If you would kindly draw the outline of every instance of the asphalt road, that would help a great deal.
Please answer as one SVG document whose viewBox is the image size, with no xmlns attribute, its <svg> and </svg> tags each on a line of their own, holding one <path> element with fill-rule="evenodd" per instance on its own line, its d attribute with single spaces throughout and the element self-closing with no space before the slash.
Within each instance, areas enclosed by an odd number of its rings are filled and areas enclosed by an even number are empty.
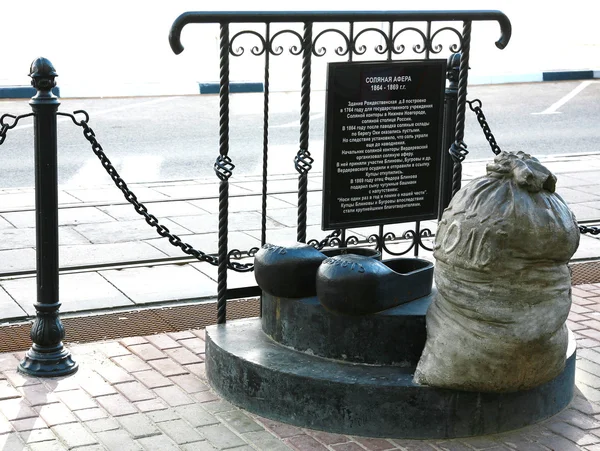
<svg viewBox="0 0 600 451">
<path fill-rule="evenodd" d="M 59 111 L 70 112 L 84 108 L 91 116 L 90 124 L 104 150 L 127 183 L 190 179 L 215 177 L 212 166 L 218 153 L 219 139 L 219 113 L 218 96 L 194 96 L 142 98 L 62 99 Z M 468 99 L 480 98 L 483 103 L 483 109 L 498 143 L 503 150 L 528 152 L 536 156 L 600 152 L 600 80 L 476 86 L 469 88 Z M 263 94 L 235 94 L 231 96 L 230 115 L 230 155 L 235 165 L 234 175 L 260 174 L 262 170 L 263 124 Z M 300 100 L 299 93 L 272 93 L 269 111 L 269 170 L 271 174 L 294 173 L 293 160 L 298 146 Z M 81 132 L 67 117 L 59 119 L 59 184 L 64 185 L 91 185 L 111 183 Z M 34 186 L 33 132 L 31 118 L 26 118 L 10 131 L 0 150 L 0 188 Z M 325 96 L 323 92 L 313 92 L 311 104 L 310 150 L 315 158 L 314 170 L 322 170 Z M 467 109 L 465 140 L 470 151 L 469 159 L 493 158 L 492 154 L 473 113 Z M 22 114 L 31 111 L 27 100 L 0 101 L 0 113 Z"/>
</svg>

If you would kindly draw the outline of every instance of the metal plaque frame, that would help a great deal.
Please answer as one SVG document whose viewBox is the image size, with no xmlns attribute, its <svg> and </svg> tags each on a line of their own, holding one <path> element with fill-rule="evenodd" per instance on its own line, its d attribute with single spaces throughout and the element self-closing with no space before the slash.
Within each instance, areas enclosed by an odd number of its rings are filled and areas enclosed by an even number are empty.
<svg viewBox="0 0 600 451">
<path fill-rule="evenodd" d="M 436 219 L 438 214 L 440 173 L 443 148 L 444 95 L 446 75 L 446 60 L 440 59 L 419 60 L 348 62 L 329 63 L 327 82 L 323 187 L 322 229 L 329 230 L 344 227 L 358 227 Z M 381 159 L 376 158 L 379 150 Z"/>
</svg>

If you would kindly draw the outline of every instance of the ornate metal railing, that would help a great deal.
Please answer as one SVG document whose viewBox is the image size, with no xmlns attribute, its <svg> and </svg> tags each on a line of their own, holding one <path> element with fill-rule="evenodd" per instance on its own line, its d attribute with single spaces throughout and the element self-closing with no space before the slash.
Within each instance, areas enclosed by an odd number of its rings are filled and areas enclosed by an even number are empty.
<svg viewBox="0 0 600 451">
<path fill-rule="evenodd" d="M 442 182 L 442 207 L 446 206 L 452 194 L 461 187 L 461 164 L 468 153 L 464 141 L 464 127 L 472 21 L 495 21 L 500 25 L 501 35 L 495 45 L 501 49 L 507 45 L 511 35 L 511 25 L 507 17 L 499 11 L 359 11 L 353 12 L 185 12 L 173 22 L 169 37 L 171 48 L 177 54 L 182 53 L 181 32 L 188 24 L 219 24 L 219 103 L 220 107 L 219 152 L 213 167 L 219 180 L 218 321 L 225 322 L 225 305 L 227 297 L 228 240 L 228 196 L 229 180 L 235 168 L 234 159 L 229 154 L 230 113 L 230 60 L 245 54 L 264 58 L 263 162 L 262 175 L 262 220 L 261 243 L 266 243 L 270 76 L 271 60 L 286 53 L 282 42 L 284 36 L 292 40 L 287 53 L 301 59 L 300 104 L 300 125 L 298 150 L 294 158 L 295 168 L 298 174 L 297 241 L 307 242 L 307 182 L 314 160 L 309 149 L 309 137 L 312 63 L 314 59 L 332 55 L 352 61 L 371 52 L 376 60 L 390 61 L 404 58 L 409 55 L 413 58 L 428 59 L 434 54 L 437 58 L 445 51 L 451 53 L 448 75 L 450 85 L 446 93 L 446 105 L 444 131 L 444 148 L 449 150 L 442 165 L 445 169 Z M 336 230 L 322 240 L 308 238 L 308 243 L 318 248 L 359 244 L 371 244 L 392 255 L 401 255 L 413 251 L 416 256 L 420 248 L 429 249 L 423 241 L 434 234 L 417 222 L 414 229 L 397 236 L 380 225 L 378 233 L 361 240 L 355 236 L 347 236 L 344 229 Z M 388 243 L 407 240 L 408 248 L 400 252 L 390 249 Z M 453 42 L 445 45 L 441 42 L 442 36 L 450 36 Z M 377 38 L 377 43 L 366 44 L 368 36 Z M 232 33 L 231 28 L 240 25 L 247 28 Z M 407 48 L 406 42 L 409 36 L 415 43 Z M 248 255 L 248 253 L 236 251 L 236 255 Z M 382 27 L 374 26 L 378 21 Z"/>
<path fill-rule="evenodd" d="M 242 272 L 254 270 L 250 258 L 258 249 L 230 249 L 228 241 L 229 207 L 229 180 L 235 169 L 233 158 L 229 155 L 230 119 L 230 59 L 246 55 L 264 58 L 263 138 L 261 224 L 261 245 L 267 241 L 267 196 L 271 59 L 284 54 L 283 38 L 291 39 L 287 54 L 301 61 L 298 149 L 292 161 L 298 174 L 296 239 L 320 249 L 334 246 L 367 245 L 394 256 L 413 252 L 416 257 L 421 249 L 432 250 L 426 243 L 435 234 L 417 221 L 412 229 L 394 232 L 382 224 L 365 239 L 338 228 L 322 239 L 307 237 L 307 215 L 308 177 L 315 160 L 309 149 L 311 78 L 315 61 L 323 61 L 327 55 L 352 61 L 373 55 L 376 60 L 391 61 L 410 56 L 426 60 L 445 51 L 449 53 L 443 124 L 443 137 L 441 147 L 443 157 L 438 218 L 461 182 L 461 164 L 467 153 L 464 137 L 465 107 L 472 20 L 498 21 L 502 34 L 496 45 L 502 49 L 510 39 L 510 22 L 502 13 L 495 11 L 467 12 L 434 11 L 386 12 L 323 12 L 185 13 L 176 20 L 171 29 L 170 42 L 175 54 L 183 51 L 180 36 L 183 27 L 190 23 L 219 24 L 219 151 L 213 168 L 219 180 L 218 252 L 214 256 L 195 249 L 163 225 L 133 193 L 105 153 L 89 123 L 90 117 L 84 110 L 71 113 L 58 112 L 59 101 L 50 91 L 55 84 L 56 70 L 46 58 L 39 58 L 32 64 L 31 76 L 38 92 L 31 102 L 33 113 L 17 116 L 5 114 L 0 118 L 0 144 L 21 119 L 31 116 L 35 118 L 36 154 L 44 155 L 47 161 L 36 157 L 36 205 L 38 266 L 38 303 L 41 317 L 55 318 L 58 308 L 58 248 L 56 190 L 56 123 L 58 115 L 70 117 L 81 128 L 93 151 L 125 198 L 156 232 L 188 255 L 218 267 L 218 323 L 225 322 L 226 299 L 245 295 L 227 288 L 227 269 Z M 495 154 L 499 149 L 477 101 L 470 103 Z M 61 354 L 55 357 L 69 367 L 64 371 L 75 371 L 67 355 Z M 406 243 L 403 250 L 390 247 L 392 243 Z M 448 26 L 447 22 L 463 24 L 461 29 Z M 245 38 L 251 39 L 250 51 L 246 52 Z M 451 38 L 447 45 L 441 41 L 442 35 Z M 436 217 L 435 211 L 419 218 Z M 54 339 L 61 340 L 60 327 Z M 231 33 L 231 27 L 243 28 Z M 52 309 L 50 317 L 44 309 Z"/>
</svg>

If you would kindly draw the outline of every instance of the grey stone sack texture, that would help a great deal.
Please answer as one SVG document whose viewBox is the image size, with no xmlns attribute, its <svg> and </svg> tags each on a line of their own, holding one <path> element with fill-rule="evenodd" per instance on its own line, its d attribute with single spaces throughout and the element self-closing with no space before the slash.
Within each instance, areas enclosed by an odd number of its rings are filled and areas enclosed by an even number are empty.
<svg viewBox="0 0 600 451">
<path fill-rule="evenodd" d="M 580 235 L 575 217 L 561 197 L 554 193 L 556 177 L 533 157 L 522 152 L 514 153 L 502 152 L 487 167 L 487 175 L 473 180 L 455 195 L 440 221 L 434 251 L 436 261 L 435 276 L 438 293 L 427 313 L 427 341 L 415 374 L 415 382 L 439 387 L 482 392 L 508 392 L 528 389 L 553 379 L 564 367 L 568 340 L 565 322 L 571 306 L 571 280 L 567 263 L 578 247 Z"/>
</svg>

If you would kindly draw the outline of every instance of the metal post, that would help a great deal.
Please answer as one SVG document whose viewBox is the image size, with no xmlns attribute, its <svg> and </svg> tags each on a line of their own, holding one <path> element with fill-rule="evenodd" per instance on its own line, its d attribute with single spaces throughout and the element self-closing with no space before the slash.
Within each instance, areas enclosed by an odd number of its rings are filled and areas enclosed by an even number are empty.
<svg viewBox="0 0 600 451">
<path fill-rule="evenodd" d="M 60 103 L 51 91 L 54 86 L 57 73 L 49 60 L 39 57 L 32 63 L 30 73 L 32 85 L 38 92 L 30 101 L 34 117 L 36 240 L 36 258 L 37 302 L 35 306 L 37 314 L 30 333 L 33 344 L 18 367 L 20 372 L 39 377 L 53 377 L 67 375 L 78 371 L 78 364 L 72 360 L 70 353 L 63 345 L 65 331 L 58 315 L 60 304 L 59 300 L 58 217 L 57 142 L 57 129 L 56 114 Z"/>
<path fill-rule="evenodd" d="M 308 22 L 304 23 L 302 66 L 301 93 L 300 126 L 300 132 L 299 149 L 295 158 L 295 167 L 299 174 L 298 183 L 297 242 L 306 243 L 307 213 L 307 186 L 308 180 L 307 175 L 311 168 L 314 161 L 308 149 L 309 143 L 310 100 L 311 84 L 312 32 L 313 24 Z"/>
<path fill-rule="evenodd" d="M 453 169 L 453 161 L 448 151 L 455 137 L 457 102 L 460 59 L 460 53 L 454 53 L 448 58 L 447 71 L 447 77 L 449 84 L 445 91 L 444 127 L 443 131 L 442 158 L 442 162 L 440 190 L 440 197 L 438 215 L 438 219 L 440 219 L 444 210 L 448 205 L 452 197 Z"/>
<path fill-rule="evenodd" d="M 463 31 L 461 41 L 461 51 L 459 73 L 457 101 L 455 139 L 454 143 L 450 147 L 449 151 L 454 162 L 453 175 L 452 196 L 460 190 L 462 181 L 462 162 L 468 154 L 467 146 L 464 141 L 465 115 L 467 90 L 470 49 L 470 42 L 472 23 L 469 19 L 463 22 Z"/>
<path fill-rule="evenodd" d="M 230 92 L 229 69 L 229 54 L 230 50 L 229 29 L 229 23 L 221 23 L 220 28 L 220 79 L 219 102 L 220 107 L 219 132 L 219 154 L 214 166 L 215 172 L 220 181 L 219 190 L 218 245 L 218 251 L 217 324 L 226 324 L 227 292 L 227 270 L 228 248 L 228 208 L 229 186 L 228 181 L 234 168 L 232 161 L 228 156 L 229 148 L 229 98 Z"/>
</svg>

